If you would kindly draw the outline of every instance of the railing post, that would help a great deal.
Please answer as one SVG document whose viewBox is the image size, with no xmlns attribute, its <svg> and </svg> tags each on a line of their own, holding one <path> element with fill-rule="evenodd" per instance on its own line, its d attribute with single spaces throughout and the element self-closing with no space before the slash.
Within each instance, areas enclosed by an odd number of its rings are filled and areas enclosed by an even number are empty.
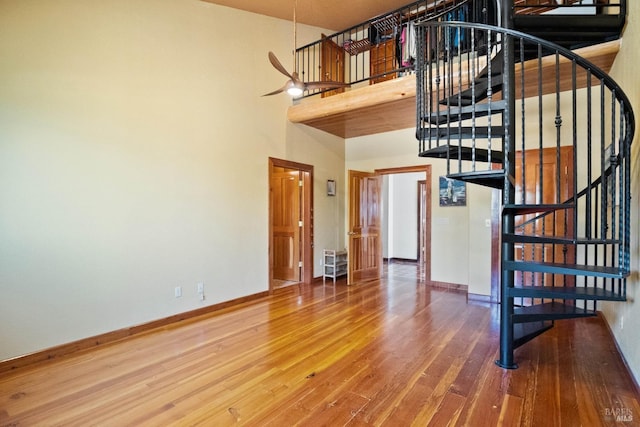
<svg viewBox="0 0 640 427">
<path fill-rule="evenodd" d="M 505 130 L 504 145 L 504 160 L 505 176 L 503 192 L 503 206 L 515 203 L 515 188 L 510 178 L 515 176 L 515 57 L 513 37 L 503 33 L 503 56 L 504 60 L 502 93 L 506 104 L 503 119 L 503 125 Z M 514 307 L 513 298 L 510 294 L 509 290 L 514 287 L 514 271 L 505 269 L 504 260 L 514 260 L 514 243 L 505 242 L 503 237 L 502 242 L 501 269 L 501 280 L 500 333 L 500 358 L 495 362 L 499 367 L 510 369 L 518 368 L 513 356 L 514 346 L 514 330 L 513 317 Z M 501 0 L 501 26 L 508 29 L 513 28 L 513 0 Z M 515 213 L 503 209 L 502 218 L 502 237 L 507 233 L 513 233 L 515 226 Z"/>
</svg>

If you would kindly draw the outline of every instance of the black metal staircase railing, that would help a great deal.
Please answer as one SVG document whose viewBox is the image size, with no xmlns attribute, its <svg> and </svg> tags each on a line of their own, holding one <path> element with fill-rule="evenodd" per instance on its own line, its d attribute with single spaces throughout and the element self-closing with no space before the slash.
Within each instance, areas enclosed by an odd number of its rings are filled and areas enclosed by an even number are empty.
<svg viewBox="0 0 640 427">
<path fill-rule="evenodd" d="M 501 343 L 499 365 L 508 368 L 516 367 L 513 358 L 514 349 L 553 326 L 555 320 L 596 315 L 598 300 L 624 301 L 626 297 L 626 279 L 630 271 L 630 148 L 635 126 L 633 113 L 626 95 L 610 76 L 575 53 L 558 45 L 518 31 L 478 24 L 443 22 L 432 22 L 418 25 L 417 94 L 417 128 L 420 156 L 447 159 L 447 176 L 503 190 L 502 226 Z"/>
</svg>

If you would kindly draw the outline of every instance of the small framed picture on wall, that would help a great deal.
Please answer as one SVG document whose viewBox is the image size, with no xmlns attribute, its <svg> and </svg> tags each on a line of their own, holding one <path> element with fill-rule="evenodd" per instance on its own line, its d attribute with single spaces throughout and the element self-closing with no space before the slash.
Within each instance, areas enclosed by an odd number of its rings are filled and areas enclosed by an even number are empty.
<svg viewBox="0 0 640 427">
<path fill-rule="evenodd" d="M 466 206 L 466 182 L 456 180 L 441 176 L 439 180 L 439 190 L 440 206 Z"/>
</svg>

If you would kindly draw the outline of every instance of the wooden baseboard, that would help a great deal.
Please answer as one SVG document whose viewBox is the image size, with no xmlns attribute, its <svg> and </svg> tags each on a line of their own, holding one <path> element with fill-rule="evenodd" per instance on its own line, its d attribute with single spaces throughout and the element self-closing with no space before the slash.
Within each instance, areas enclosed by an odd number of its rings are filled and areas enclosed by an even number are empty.
<svg viewBox="0 0 640 427">
<path fill-rule="evenodd" d="M 269 291 L 258 293 L 185 312 L 137 325 L 90 337 L 29 354 L 5 360 L 0 362 L 0 374 L 28 366 L 32 364 L 57 359 L 81 351 L 111 343 L 160 328 L 169 326 L 176 323 L 191 320 L 197 317 L 210 314 L 217 311 L 269 296 Z"/>
<path fill-rule="evenodd" d="M 615 335 L 606 317 L 602 311 L 598 310 L 598 316 L 605 325 L 615 345 L 617 352 L 623 363 L 635 387 L 637 393 L 640 394 L 640 386 L 637 379 L 635 377 L 633 371 L 627 361 L 619 345 Z"/>
<path fill-rule="evenodd" d="M 438 288 L 449 290 L 454 292 L 467 293 L 468 291 L 468 286 L 466 285 L 435 281 L 427 281 L 426 284 L 433 287 Z"/>
<path fill-rule="evenodd" d="M 476 301 L 486 303 L 491 303 L 491 297 L 488 295 L 484 295 L 471 293 L 467 293 L 467 299 L 472 301 Z"/>
<path fill-rule="evenodd" d="M 385 258 L 384 257 L 383 262 L 389 263 L 393 263 L 395 262 L 400 263 L 415 264 L 419 261 L 416 259 L 401 258 L 395 257 L 391 257 L 393 258 Z"/>
</svg>

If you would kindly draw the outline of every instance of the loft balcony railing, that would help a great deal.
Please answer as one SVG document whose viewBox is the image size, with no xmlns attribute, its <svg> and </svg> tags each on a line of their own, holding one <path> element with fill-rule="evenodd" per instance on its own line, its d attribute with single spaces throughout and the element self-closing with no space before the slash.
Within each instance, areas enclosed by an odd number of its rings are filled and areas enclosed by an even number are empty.
<svg viewBox="0 0 640 427">
<path fill-rule="evenodd" d="M 371 19 L 342 31 L 329 35 L 322 35 L 321 39 L 296 49 L 295 61 L 298 74 L 304 82 L 328 80 L 346 82 L 355 88 L 381 82 L 414 73 L 415 51 L 411 47 L 415 41 L 410 39 L 413 35 L 412 26 L 418 22 L 431 21 L 435 22 L 462 21 L 489 24 L 496 24 L 499 20 L 499 8 L 500 0 L 420 0 Z M 532 15 L 594 15 L 618 17 L 623 24 L 625 13 L 625 0 L 515 0 L 514 11 L 517 17 Z M 318 95 L 327 96 L 341 92 L 346 89 L 322 90 L 317 89 L 304 92 L 303 97 Z M 460 49 L 458 53 L 466 53 Z"/>
<path fill-rule="evenodd" d="M 421 0 L 379 16 L 340 32 L 324 36 L 319 40 L 296 49 L 296 66 L 299 75 L 304 82 L 328 80 L 347 82 L 353 87 L 377 83 L 412 73 L 414 69 L 415 55 L 415 44 L 413 26 L 418 21 L 430 20 L 441 21 L 449 20 L 493 23 L 496 19 L 490 17 L 495 0 Z M 337 93 L 343 90 L 315 90 L 304 92 L 303 97 L 321 94 L 325 96 Z"/>
</svg>

